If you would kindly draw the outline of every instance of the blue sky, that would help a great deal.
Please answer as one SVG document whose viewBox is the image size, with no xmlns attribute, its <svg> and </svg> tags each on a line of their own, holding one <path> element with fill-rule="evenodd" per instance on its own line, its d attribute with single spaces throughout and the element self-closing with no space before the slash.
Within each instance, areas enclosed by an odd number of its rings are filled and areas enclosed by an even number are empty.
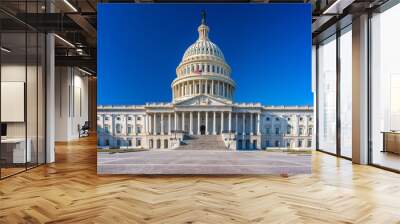
<svg viewBox="0 0 400 224">
<path fill-rule="evenodd" d="M 232 67 L 232 77 L 237 84 L 234 102 L 259 102 L 265 105 L 311 105 L 313 101 L 311 89 L 311 7 L 307 4 L 99 4 L 98 9 L 98 105 L 123 104 L 143 104 L 147 102 L 170 102 L 172 97 L 171 88 L 171 83 L 176 76 L 175 71 L 185 51 L 198 37 L 197 29 L 201 20 L 200 11 L 205 10 L 207 14 L 207 24 L 210 28 L 209 38 L 221 48 L 227 62 Z"/>
</svg>

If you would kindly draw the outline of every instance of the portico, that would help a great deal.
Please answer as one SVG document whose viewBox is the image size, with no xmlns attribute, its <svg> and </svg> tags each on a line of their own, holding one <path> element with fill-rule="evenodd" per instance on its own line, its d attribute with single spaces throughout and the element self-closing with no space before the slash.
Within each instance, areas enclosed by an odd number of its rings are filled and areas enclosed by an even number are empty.
<svg viewBox="0 0 400 224">
<path fill-rule="evenodd" d="M 190 135 L 219 135 L 228 132 L 234 132 L 235 134 L 246 135 L 260 135 L 260 112 L 235 111 L 229 110 L 222 110 L 216 109 L 214 110 L 201 110 L 185 111 L 147 112 L 146 115 L 149 125 L 145 125 L 146 133 L 153 135 L 170 135 L 172 131 L 181 131 Z"/>
</svg>

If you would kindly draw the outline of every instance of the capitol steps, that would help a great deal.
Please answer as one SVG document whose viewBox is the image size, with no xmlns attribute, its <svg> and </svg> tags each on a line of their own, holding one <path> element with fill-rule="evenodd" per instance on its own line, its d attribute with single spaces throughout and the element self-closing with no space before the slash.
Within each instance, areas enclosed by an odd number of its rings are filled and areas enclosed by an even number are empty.
<svg viewBox="0 0 400 224">
<path fill-rule="evenodd" d="M 221 135 L 192 135 L 186 137 L 181 144 L 176 150 L 220 150 L 224 151 L 228 150 L 223 141 Z"/>
</svg>

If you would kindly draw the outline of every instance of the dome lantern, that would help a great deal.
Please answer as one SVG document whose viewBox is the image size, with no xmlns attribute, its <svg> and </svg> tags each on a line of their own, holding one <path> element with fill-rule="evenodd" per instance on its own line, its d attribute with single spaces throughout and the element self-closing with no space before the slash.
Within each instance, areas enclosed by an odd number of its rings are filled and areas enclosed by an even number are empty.
<svg viewBox="0 0 400 224">
<path fill-rule="evenodd" d="M 206 14 L 204 10 L 201 13 L 202 17 L 201 24 L 198 28 L 199 36 L 199 40 L 204 41 L 208 40 L 208 36 L 209 28 L 206 24 Z"/>
</svg>

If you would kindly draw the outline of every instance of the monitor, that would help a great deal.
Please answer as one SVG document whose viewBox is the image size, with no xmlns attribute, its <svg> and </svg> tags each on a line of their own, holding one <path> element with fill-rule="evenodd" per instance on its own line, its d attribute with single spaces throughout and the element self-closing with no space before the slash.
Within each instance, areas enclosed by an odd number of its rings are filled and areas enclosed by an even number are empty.
<svg viewBox="0 0 400 224">
<path fill-rule="evenodd" d="M 5 123 L 1 123 L 1 136 L 7 136 L 7 124 Z"/>
</svg>

